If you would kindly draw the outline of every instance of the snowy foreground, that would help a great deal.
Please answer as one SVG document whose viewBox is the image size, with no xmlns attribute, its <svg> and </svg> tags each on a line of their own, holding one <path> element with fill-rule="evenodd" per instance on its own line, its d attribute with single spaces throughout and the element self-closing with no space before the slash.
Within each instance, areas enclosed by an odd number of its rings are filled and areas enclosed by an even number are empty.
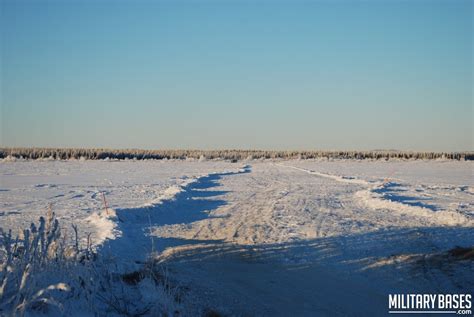
<svg viewBox="0 0 474 317">
<path fill-rule="evenodd" d="M 122 272 L 134 272 L 155 250 L 157 260 L 165 267 L 170 280 L 182 290 L 183 311 L 191 314 L 208 309 L 226 315 L 381 315 L 388 313 L 388 293 L 472 293 L 474 282 L 474 262 L 447 255 L 455 246 L 474 247 L 474 163 L 459 161 L 250 161 L 242 163 L 215 161 L 22 161 L 11 162 L 4 160 L 0 164 L 0 228 L 16 230 L 23 229 L 44 214 L 50 202 L 63 227 L 69 228 L 72 223 L 77 224 L 83 241 L 89 232 L 97 252 L 113 256 Z M 104 196 L 109 210 L 104 210 Z"/>
</svg>

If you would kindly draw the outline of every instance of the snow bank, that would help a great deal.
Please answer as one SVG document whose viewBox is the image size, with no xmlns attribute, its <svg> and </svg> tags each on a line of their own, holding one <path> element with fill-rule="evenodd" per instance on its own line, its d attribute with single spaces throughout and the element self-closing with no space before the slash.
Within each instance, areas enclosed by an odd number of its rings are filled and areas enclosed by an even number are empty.
<svg viewBox="0 0 474 317">
<path fill-rule="evenodd" d="M 107 211 L 103 211 L 94 213 L 84 219 L 85 222 L 96 228 L 92 237 L 92 242 L 96 245 L 103 243 L 107 239 L 114 239 L 121 234 L 117 229 L 117 221 L 118 219 L 115 210 L 108 208 Z"/>
<path fill-rule="evenodd" d="M 400 184 L 390 182 L 385 179 L 381 181 L 369 181 L 352 176 L 342 176 L 320 172 L 295 166 L 279 164 L 278 165 L 298 170 L 314 175 L 343 183 L 359 185 L 366 187 L 366 189 L 358 191 L 353 195 L 355 199 L 362 207 L 366 207 L 374 209 L 381 209 L 390 210 L 401 214 L 427 218 L 427 222 L 438 225 L 455 226 L 459 225 L 468 226 L 474 226 L 474 219 L 456 210 L 442 209 L 432 205 L 432 209 L 425 207 L 422 201 L 424 197 L 417 197 L 416 193 L 423 190 L 410 188 L 407 189 L 392 189 L 393 185 L 399 186 Z M 453 189 L 470 193 L 470 186 L 443 186 L 447 189 Z M 391 191 L 407 191 L 409 196 L 404 196 L 398 201 L 389 197 L 398 197 Z M 463 208 L 464 204 L 460 203 L 457 207 Z M 438 189 L 438 185 L 431 188 Z M 410 183 L 406 185 L 410 187 Z"/>
<path fill-rule="evenodd" d="M 427 208 L 409 205 L 399 202 L 385 199 L 383 195 L 375 192 L 373 189 L 369 189 L 356 192 L 354 196 L 359 203 L 364 207 L 368 207 L 374 209 L 387 209 L 402 214 L 417 217 L 424 217 L 426 221 L 435 225 L 458 226 L 456 225 L 470 226 L 474 225 L 474 222 L 462 214 L 455 211 L 446 210 L 434 211 Z M 380 188 L 378 186 L 374 188 Z"/>
</svg>

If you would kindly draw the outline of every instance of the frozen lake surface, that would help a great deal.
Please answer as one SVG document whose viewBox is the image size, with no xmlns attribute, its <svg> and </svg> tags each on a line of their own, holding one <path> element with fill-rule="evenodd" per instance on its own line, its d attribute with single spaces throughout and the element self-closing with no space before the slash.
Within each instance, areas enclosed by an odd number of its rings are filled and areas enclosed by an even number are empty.
<svg viewBox="0 0 474 317">
<path fill-rule="evenodd" d="M 154 250 L 159 251 L 159 260 L 169 268 L 170 275 L 188 290 L 186 294 L 190 309 L 209 307 L 228 314 L 273 315 L 362 315 L 387 313 L 387 293 L 451 293 L 470 292 L 474 284 L 473 261 L 458 261 L 447 256 L 447 251 L 457 246 L 474 246 L 474 162 L 452 161 L 338 161 L 316 160 L 226 162 L 225 161 L 4 161 L 0 163 L 0 226 L 4 229 L 22 230 L 45 213 L 50 202 L 65 229 L 75 222 L 83 235 L 90 232 L 98 251 L 116 256 L 123 271 L 132 270 Z M 102 191 L 111 210 L 105 214 Z"/>
</svg>

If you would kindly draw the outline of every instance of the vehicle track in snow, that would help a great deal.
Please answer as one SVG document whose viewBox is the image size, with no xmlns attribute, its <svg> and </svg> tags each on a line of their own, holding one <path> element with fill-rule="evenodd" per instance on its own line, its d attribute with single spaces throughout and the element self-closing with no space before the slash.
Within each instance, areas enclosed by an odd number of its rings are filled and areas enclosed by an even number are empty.
<svg viewBox="0 0 474 317">
<path fill-rule="evenodd" d="M 370 209 L 384 212 L 391 211 L 413 218 L 417 224 L 432 225 L 455 225 L 474 226 L 474 217 L 461 213 L 456 210 L 438 210 L 437 206 L 424 203 L 423 202 L 429 194 L 424 193 L 415 197 L 407 197 L 398 195 L 398 191 L 405 191 L 400 183 L 389 181 L 387 179 L 376 181 L 369 181 L 348 175 L 342 176 L 329 174 L 294 166 L 282 164 L 277 165 L 298 170 L 313 175 L 346 184 L 360 185 L 363 189 L 354 193 L 353 199 L 356 203 L 355 205 L 363 209 Z"/>
<path fill-rule="evenodd" d="M 452 238 L 463 236 L 466 243 L 474 243 L 474 236 L 470 228 L 440 227 L 440 219 L 429 220 L 424 215 L 396 212 L 389 208 L 368 208 L 357 199 L 357 192 L 370 190 L 371 183 L 351 177 L 346 178 L 277 164 L 257 163 L 252 165 L 251 172 L 221 177 L 215 187 L 205 189 L 209 196 L 227 202 L 208 212 L 208 217 L 193 223 L 156 227 L 153 233 L 159 238 L 178 238 L 184 243 L 163 253 L 161 260 L 177 272 L 175 277 L 190 288 L 199 302 L 208 302 L 213 308 L 223 304 L 223 313 L 254 314 L 306 314 L 319 311 L 323 315 L 345 315 L 349 312 L 356 314 L 372 304 L 375 314 L 384 312 L 387 292 L 414 290 L 426 292 L 433 288 L 441 290 L 465 289 L 471 279 L 462 274 L 469 270 L 455 266 L 450 274 L 422 262 L 404 262 L 404 259 L 416 258 L 416 255 L 442 251 Z M 332 309 L 327 296 L 339 297 L 340 312 Z M 286 310 L 290 299 L 293 307 L 298 306 L 295 312 Z M 298 297 L 291 292 L 297 288 Z M 366 298 L 357 294 L 368 294 Z M 220 194 L 213 197 L 212 192 Z"/>
</svg>

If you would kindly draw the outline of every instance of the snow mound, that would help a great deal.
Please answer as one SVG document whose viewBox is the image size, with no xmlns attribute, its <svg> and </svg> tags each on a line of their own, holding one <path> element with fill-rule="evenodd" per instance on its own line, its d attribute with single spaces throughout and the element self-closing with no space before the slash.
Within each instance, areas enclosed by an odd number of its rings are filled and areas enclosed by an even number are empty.
<svg viewBox="0 0 474 317">
<path fill-rule="evenodd" d="M 107 239 L 114 239 L 121 234 L 117 229 L 117 216 L 115 210 L 109 208 L 105 211 L 95 212 L 85 218 L 85 222 L 89 223 L 91 225 L 96 227 L 95 233 L 92 237 L 93 239 L 93 243 L 97 245 L 103 243 Z"/>
</svg>

